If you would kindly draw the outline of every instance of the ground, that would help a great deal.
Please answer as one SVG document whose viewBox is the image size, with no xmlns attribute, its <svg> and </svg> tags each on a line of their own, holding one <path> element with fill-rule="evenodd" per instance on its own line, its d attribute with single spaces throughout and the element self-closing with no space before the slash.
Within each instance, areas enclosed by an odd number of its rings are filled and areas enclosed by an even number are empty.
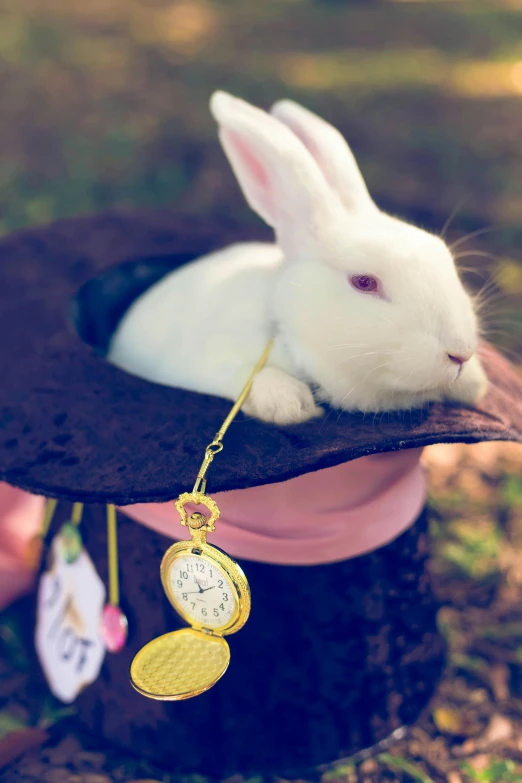
<svg viewBox="0 0 522 783">
<path fill-rule="evenodd" d="M 446 235 L 454 244 L 468 284 L 484 296 L 484 332 L 518 363 L 522 360 L 522 145 L 522 4 L 520 0 L 424 2 L 420 1 L 252 0 L 63 0 L 0 0 L 0 77 L 2 85 L 2 135 L 0 139 L 0 232 L 113 206 L 170 206 L 179 211 L 236 215 L 253 222 L 218 146 L 207 106 L 211 91 L 222 87 L 264 106 L 285 95 L 299 100 L 337 124 L 349 138 L 373 194 L 384 208 Z M 439 622 L 451 648 L 448 671 L 432 708 L 406 738 L 368 758 L 345 760 L 323 776 L 325 783 L 376 783 L 380 781 L 454 783 L 522 781 L 522 448 L 509 445 L 486 444 L 474 447 L 442 446 L 429 449 L 434 549 L 433 572 L 443 605 Z M 169 774 L 95 744 L 71 729 L 73 716 L 35 690 L 14 612 L 0 622 L 0 778 L 11 783 L 101 783 L 150 779 L 173 783 Z"/>
</svg>

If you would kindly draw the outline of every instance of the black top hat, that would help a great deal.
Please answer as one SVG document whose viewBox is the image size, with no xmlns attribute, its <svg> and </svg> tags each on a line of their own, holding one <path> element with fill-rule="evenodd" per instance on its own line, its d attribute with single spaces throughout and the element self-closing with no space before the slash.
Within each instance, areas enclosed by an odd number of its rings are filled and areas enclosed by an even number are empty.
<svg viewBox="0 0 522 783">
<path fill-rule="evenodd" d="M 426 514 L 422 514 L 416 525 L 386 547 L 353 560 L 307 568 L 306 613 L 294 596 L 303 588 L 300 569 L 250 562 L 246 568 L 254 597 L 252 617 L 234 643 L 234 660 L 225 681 L 197 699 L 172 704 L 149 702 L 130 690 L 127 665 L 138 648 L 177 623 L 162 593 L 160 579 L 152 579 L 169 539 L 120 516 L 121 591 L 129 618 L 129 645 L 120 655 L 106 659 L 100 678 L 78 698 L 79 719 L 91 730 L 177 770 L 216 775 L 294 772 L 353 752 L 381 740 L 400 725 L 414 721 L 432 693 L 443 664 L 443 645 L 434 623 L 437 606 L 426 577 Z M 126 308 L 140 293 L 167 272 L 197 256 L 231 242 L 267 234 L 220 220 L 127 212 L 60 222 L 14 235 L 0 242 L 0 477 L 31 492 L 76 501 L 128 504 L 141 501 L 166 501 L 191 488 L 205 448 L 230 409 L 230 401 L 150 383 L 119 370 L 104 359 L 110 336 Z M 210 493 L 282 480 L 369 454 L 419 446 L 442 441 L 522 440 L 522 387 L 509 363 L 487 346 L 484 355 L 491 386 L 487 399 L 475 410 L 433 404 L 422 411 L 380 417 L 332 413 L 321 421 L 279 428 L 240 416 L 226 435 L 226 453 L 212 465 Z M 82 537 L 100 574 L 108 573 L 104 510 L 92 504 L 85 510 Z M 57 525 L 68 511 L 59 509 Z"/>
<path fill-rule="evenodd" d="M 191 487 L 205 448 L 231 407 L 229 402 L 219 398 L 154 384 L 123 372 L 102 358 L 112 332 L 130 302 L 167 272 L 197 256 L 236 240 L 267 237 L 264 230 L 240 227 L 228 221 L 174 215 L 165 211 L 143 213 L 128 211 L 63 221 L 17 233 L 0 241 L 0 432 L 0 477 L 11 484 L 37 494 L 85 502 L 111 502 L 121 505 L 150 501 L 166 501 Z M 369 454 L 444 442 L 496 440 L 522 441 L 522 385 L 511 365 L 489 346 L 482 347 L 491 386 L 487 398 L 474 410 L 434 403 L 422 411 L 382 416 L 335 413 L 324 419 L 290 427 L 272 426 L 240 416 L 227 436 L 227 455 L 213 465 L 211 493 L 285 480 L 307 472 L 329 467 Z"/>
</svg>

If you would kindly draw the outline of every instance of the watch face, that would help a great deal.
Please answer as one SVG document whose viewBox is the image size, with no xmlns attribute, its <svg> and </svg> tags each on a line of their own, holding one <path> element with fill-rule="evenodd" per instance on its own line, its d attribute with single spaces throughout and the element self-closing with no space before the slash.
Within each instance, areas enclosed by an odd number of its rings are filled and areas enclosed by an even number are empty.
<svg viewBox="0 0 522 783">
<path fill-rule="evenodd" d="M 238 611 L 237 592 L 229 576 L 218 566 L 213 562 L 201 556 L 190 554 L 178 556 L 172 563 L 168 577 L 173 596 L 179 608 L 185 617 L 189 619 L 191 623 L 210 628 L 216 628 L 227 625 Z"/>
</svg>

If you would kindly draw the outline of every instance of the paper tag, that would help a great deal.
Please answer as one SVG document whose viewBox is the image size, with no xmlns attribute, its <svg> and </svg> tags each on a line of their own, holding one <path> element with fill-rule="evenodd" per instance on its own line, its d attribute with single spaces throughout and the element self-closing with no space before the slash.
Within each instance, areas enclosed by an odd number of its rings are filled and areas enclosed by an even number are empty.
<svg viewBox="0 0 522 783">
<path fill-rule="evenodd" d="M 96 680 L 105 656 L 106 649 L 100 634 L 100 623 L 106 595 L 105 587 L 85 549 L 73 563 L 67 563 L 64 558 L 63 543 L 58 534 L 51 544 L 52 568 L 42 575 L 38 590 L 35 644 L 39 659 L 51 691 L 57 698 L 66 703 L 71 703 L 84 687 Z"/>
</svg>

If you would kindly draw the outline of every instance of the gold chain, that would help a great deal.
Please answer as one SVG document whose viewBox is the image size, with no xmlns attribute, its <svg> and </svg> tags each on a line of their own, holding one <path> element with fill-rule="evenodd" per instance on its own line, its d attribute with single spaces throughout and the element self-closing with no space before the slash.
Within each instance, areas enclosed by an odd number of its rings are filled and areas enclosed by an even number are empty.
<svg viewBox="0 0 522 783">
<path fill-rule="evenodd" d="M 73 508 L 71 518 L 71 523 L 78 527 L 80 525 L 83 513 L 83 503 L 79 502 L 73 503 Z"/>
<path fill-rule="evenodd" d="M 247 381 L 241 393 L 211 443 L 206 447 L 205 456 L 197 476 L 193 491 L 194 494 L 205 494 L 206 490 L 206 476 L 209 468 L 216 454 L 223 450 L 223 445 L 222 440 L 228 429 L 250 393 L 255 377 L 265 365 L 273 345 L 273 339 L 268 344 Z"/>
<path fill-rule="evenodd" d="M 120 598 L 119 589 L 118 556 L 117 523 L 116 510 L 114 504 L 108 504 L 106 508 L 107 520 L 107 536 L 108 558 L 109 590 L 109 603 L 114 606 L 118 607 Z"/>
</svg>

